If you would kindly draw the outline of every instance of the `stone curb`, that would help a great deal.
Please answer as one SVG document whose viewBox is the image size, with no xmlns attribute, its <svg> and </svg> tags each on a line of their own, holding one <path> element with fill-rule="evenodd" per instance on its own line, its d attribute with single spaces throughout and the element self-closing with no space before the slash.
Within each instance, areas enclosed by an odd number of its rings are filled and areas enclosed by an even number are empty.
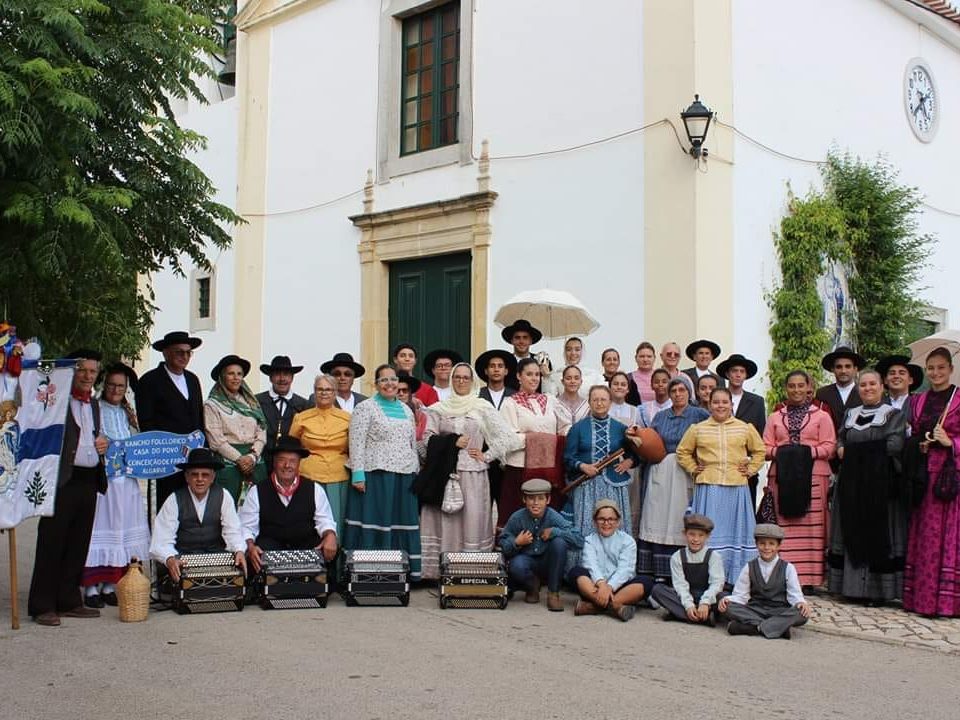
<svg viewBox="0 0 960 720">
<path fill-rule="evenodd" d="M 943 640 L 933 641 L 927 641 L 915 639 L 899 638 L 893 638 L 869 634 L 859 630 L 848 630 L 825 624 L 820 624 L 812 620 L 803 627 L 814 632 L 840 637 L 857 639 L 868 642 L 876 642 L 894 646 L 916 648 L 951 655 L 960 655 L 960 646 L 954 646 Z"/>
</svg>

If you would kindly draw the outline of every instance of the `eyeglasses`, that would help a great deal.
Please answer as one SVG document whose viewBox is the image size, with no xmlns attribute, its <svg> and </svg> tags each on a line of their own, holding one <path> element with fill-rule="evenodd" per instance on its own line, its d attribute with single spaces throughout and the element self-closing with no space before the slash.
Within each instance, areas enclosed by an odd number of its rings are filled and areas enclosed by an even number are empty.
<svg viewBox="0 0 960 720">
<path fill-rule="evenodd" d="M 596 520 L 599 523 L 614 523 L 619 522 L 619 518 L 615 517 L 597 517 Z"/>
<path fill-rule="evenodd" d="M 410 388 L 406 386 L 402 386 L 398 388 L 398 394 L 409 394 L 410 392 Z"/>
<path fill-rule="evenodd" d="M 381 377 L 376 380 L 376 384 L 383 384 L 396 383 L 400 380 L 396 377 Z"/>
<path fill-rule="evenodd" d="M 345 377 L 354 378 L 354 372 L 348 369 L 337 371 L 335 370 L 331 373 L 333 377 Z"/>
<path fill-rule="evenodd" d="M 472 381 L 472 377 L 468 376 L 454 376 L 453 379 L 454 382 L 470 382 Z"/>
<path fill-rule="evenodd" d="M 334 389 L 326 388 L 315 389 L 315 394 L 331 394 L 335 392 L 335 390 Z"/>
<path fill-rule="evenodd" d="M 677 357 L 681 356 L 679 352 L 664 352 L 663 355 L 667 357 Z"/>
<path fill-rule="evenodd" d="M 453 364 L 448 362 L 436 362 L 433 367 L 434 370 L 452 369 Z"/>
<path fill-rule="evenodd" d="M 105 389 L 119 389 L 126 390 L 127 385 L 124 383 L 116 384 L 118 383 L 105 383 L 104 386 Z"/>
</svg>

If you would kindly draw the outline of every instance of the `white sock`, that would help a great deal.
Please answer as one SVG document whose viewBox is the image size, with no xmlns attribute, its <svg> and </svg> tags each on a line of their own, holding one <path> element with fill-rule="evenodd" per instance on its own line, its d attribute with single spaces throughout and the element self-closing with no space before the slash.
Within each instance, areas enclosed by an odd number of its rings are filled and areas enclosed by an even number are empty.
<svg viewBox="0 0 960 720">
<path fill-rule="evenodd" d="M 100 591 L 98 585 L 91 585 L 93 586 L 88 586 L 85 590 L 86 597 L 92 597 L 98 595 Z"/>
<path fill-rule="evenodd" d="M 104 583 L 102 587 L 102 594 L 115 593 L 116 591 L 116 585 L 111 583 Z"/>
</svg>

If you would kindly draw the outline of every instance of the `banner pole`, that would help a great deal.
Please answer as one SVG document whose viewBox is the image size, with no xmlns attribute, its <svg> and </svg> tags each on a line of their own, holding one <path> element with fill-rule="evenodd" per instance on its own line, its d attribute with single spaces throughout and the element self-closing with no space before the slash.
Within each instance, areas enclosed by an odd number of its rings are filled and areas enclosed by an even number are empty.
<svg viewBox="0 0 960 720">
<path fill-rule="evenodd" d="M 9 555 L 10 577 L 11 607 L 11 625 L 13 630 L 18 630 L 20 626 L 19 616 L 17 564 L 16 528 L 9 528 Z"/>
</svg>

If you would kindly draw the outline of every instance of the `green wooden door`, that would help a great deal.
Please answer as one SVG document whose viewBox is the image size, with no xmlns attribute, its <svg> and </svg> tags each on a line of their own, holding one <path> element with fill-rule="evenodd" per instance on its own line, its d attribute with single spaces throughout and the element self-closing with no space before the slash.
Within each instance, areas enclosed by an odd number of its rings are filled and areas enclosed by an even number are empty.
<svg viewBox="0 0 960 720">
<path fill-rule="evenodd" d="M 423 377 L 420 361 L 432 349 L 445 348 L 458 351 L 469 362 L 471 358 L 470 336 L 471 298 L 471 253 L 457 253 L 396 262 L 390 264 L 389 321 L 389 342 L 390 352 L 398 343 L 411 343 L 418 350 L 418 364 L 414 371 L 419 377 Z"/>
</svg>

